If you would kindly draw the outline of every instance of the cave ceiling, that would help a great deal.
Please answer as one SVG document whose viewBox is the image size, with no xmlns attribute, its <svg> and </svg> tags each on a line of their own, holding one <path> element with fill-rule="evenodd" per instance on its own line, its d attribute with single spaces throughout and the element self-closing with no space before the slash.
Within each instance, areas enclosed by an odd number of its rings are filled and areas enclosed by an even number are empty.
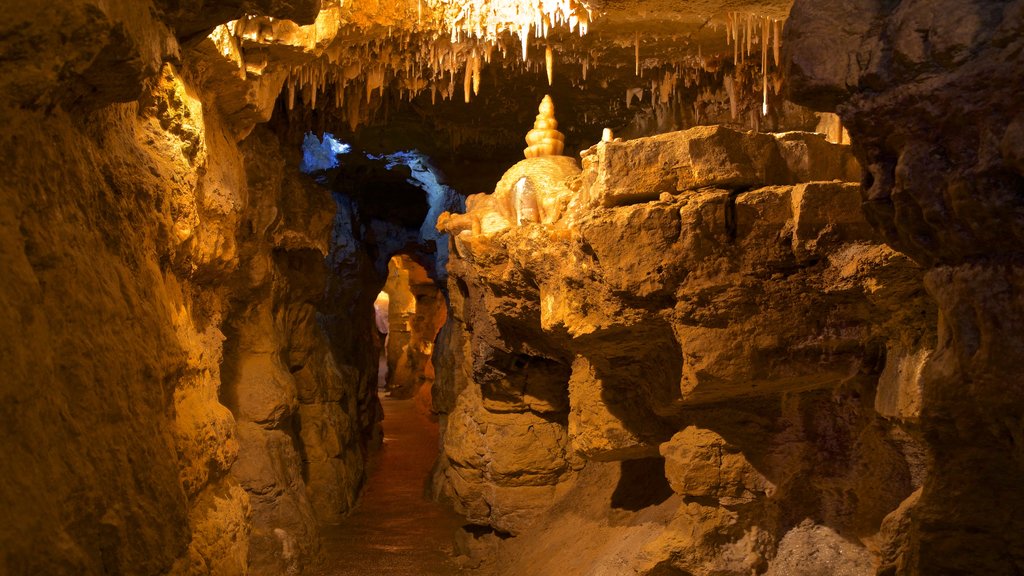
<svg viewBox="0 0 1024 576">
<path fill-rule="evenodd" d="M 297 141 L 306 130 L 333 133 L 361 148 L 379 153 L 416 146 L 436 159 L 448 173 L 461 173 L 464 193 L 484 191 L 502 167 L 522 156 L 523 138 L 545 93 L 553 96 L 560 130 L 566 134 L 566 155 L 574 155 L 598 141 L 605 127 L 626 139 L 715 122 L 748 129 L 812 129 L 816 120 L 809 112 L 787 102 L 779 56 L 781 32 L 792 0 L 733 1 L 595 0 L 445 2 L 440 0 L 337 1 L 322 2 L 317 13 L 295 1 L 282 8 L 271 2 L 224 6 L 219 11 L 240 16 L 226 24 L 193 32 L 201 24 L 184 17 L 177 30 L 187 48 L 203 55 L 200 73 L 219 96 L 219 104 L 243 135 L 250 125 L 267 120 Z M 294 15 L 297 20 L 275 18 L 272 14 Z"/>
</svg>

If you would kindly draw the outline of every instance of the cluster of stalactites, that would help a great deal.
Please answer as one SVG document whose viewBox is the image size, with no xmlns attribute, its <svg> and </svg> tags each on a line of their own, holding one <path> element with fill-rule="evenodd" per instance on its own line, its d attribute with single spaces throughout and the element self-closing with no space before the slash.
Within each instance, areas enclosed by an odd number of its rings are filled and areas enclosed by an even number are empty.
<svg viewBox="0 0 1024 576">
<path fill-rule="evenodd" d="M 523 60 L 527 60 L 529 37 L 547 38 L 551 29 L 563 27 L 582 36 L 586 35 L 592 15 L 592 7 L 587 0 L 426 0 L 432 12 L 439 15 L 443 25 L 449 31 L 452 43 L 459 42 L 463 38 L 472 38 L 494 43 L 507 32 L 517 37 L 521 45 Z"/>
<path fill-rule="evenodd" d="M 782 21 L 749 13 L 729 12 L 726 24 L 727 43 L 733 45 L 733 55 L 734 67 L 738 70 L 758 54 L 754 47 L 759 46 L 762 103 L 761 116 L 768 115 L 768 92 L 770 75 L 775 93 L 780 92 L 782 79 L 779 71 Z M 729 95 L 733 120 L 737 118 L 736 84 L 738 80 L 738 74 L 736 78 L 726 78 L 725 87 Z M 769 47 L 772 51 L 776 73 L 770 74 L 769 55 Z"/>
<path fill-rule="evenodd" d="M 432 102 L 452 99 L 461 87 L 466 102 L 481 90 L 482 67 L 496 59 L 495 45 L 473 40 L 451 43 L 446 39 L 403 32 L 388 39 L 377 39 L 358 45 L 347 46 L 345 50 L 330 50 L 319 58 L 290 72 L 284 86 L 288 108 L 293 109 L 297 100 L 313 109 L 324 103 L 324 95 L 335 108 L 344 109 L 353 130 L 366 119 L 363 114 L 374 96 L 382 96 L 385 89 L 397 90 L 400 99 L 408 101 L 426 92 L 430 93 Z M 515 62 L 505 60 L 501 66 L 515 68 Z M 418 58 L 409 58 L 409 54 L 418 54 Z"/>
<path fill-rule="evenodd" d="M 520 0 L 455 2 L 451 0 L 417 0 L 416 26 L 406 30 L 388 29 L 387 36 L 357 44 L 336 44 L 318 59 L 291 72 L 284 85 L 290 110 L 297 100 L 313 108 L 326 99 L 337 108 L 344 109 L 352 129 L 366 120 L 367 103 L 377 93 L 397 88 L 401 99 L 410 100 L 429 90 L 432 101 L 453 99 L 460 90 L 466 104 L 481 91 L 482 69 L 500 55 L 501 67 L 511 73 L 533 72 L 542 66 L 546 71 L 549 84 L 553 83 L 554 53 L 550 44 L 546 44 L 543 59 L 530 60 L 527 48 L 532 36 L 545 39 L 554 28 L 566 28 L 572 33 L 586 34 L 592 11 L 586 0 Z M 510 56 L 519 51 L 512 46 L 521 46 L 521 60 Z M 253 34 L 253 30 L 239 27 L 238 34 Z"/>
<path fill-rule="evenodd" d="M 558 124 L 554 114 L 554 105 L 550 95 L 545 95 L 539 106 L 533 129 L 528 132 L 525 138 L 527 145 L 523 155 L 527 158 L 532 158 L 544 156 L 556 156 L 562 154 L 564 147 L 564 135 L 557 130 Z"/>
<path fill-rule="evenodd" d="M 553 26 L 566 26 L 583 34 L 590 16 L 589 6 L 573 0 L 510 4 L 475 2 L 454 4 L 439 0 L 417 0 L 417 10 L 427 13 L 431 31 L 394 29 L 358 44 L 337 42 L 312 64 L 293 70 L 285 84 L 289 108 L 298 100 L 314 108 L 325 100 L 344 111 L 352 129 L 368 120 L 369 100 L 387 90 L 398 91 L 398 99 L 409 100 L 429 91 L 432 102 L 460 97 L 467 103 L 482 90 L 482 71 L 485 65 L 498 65 L 508 74 L 546 71 L 549 85 L 553 82 L 555 53 L 551 43 L 544 42 L 543 58 L 517 58 L 516 45 L 531 34 L 543 38 Z M 702 49 L 674 63 L 659 63 L 651 74 L 651 60 L 641 61 L 641 34 L 633 37 L 637 76 L 644 80 L 626 91 L 626 108 L 636 101 L 644 102 L 649 94 L 652 107 L 680 106 L 676 94 L 680 86 L 700 85 L 710 77 L 724 98 L 728 99 L 733 120 L 738 120 L 740 103 L 756 91 L 762 92 L 760 113 L 751 109 L 749 123 L 756 130 L 761 116 L 768 115 L 769 87 L 778 95 L 783 80 L 779 63 L 781 20 L 746 13 L 729 13 L 723 21 L 728 42 L 733 48 L 731 73 L 722 63 L 730 58 L 723 55 L 704 55 Z M 574 85 L 585 86 L 588 70 L 597 65 L 597 53 L 567 56 L 580 65 L 582 81 L 573 80 Z M 267 30 L 243 26 L 234 31 L 239 35 L 266 34 Z M 694 101 L 694 116 L 699 115 Z M 446 25 L 452 35 L 442 29 Z"/>
<path fill-rule="evenodd" d="M 701 45 L 697 45 L 697 54 L 686 56 L 683 60 L 671 63 L 642 59 L 643 36 L 639 31 L 634 34 L 633 43 L 636 76 L 645 80 L 626 89 L 625 96 L 626 107 L 645 102 L 649 90 L 650 104 L 656 113 L 663 107 L 678 107 L 681 103 L 675 96 L 681 84 L 688 88 L 710 82 L 716 87 L 704 85 L 701 98 L 714 101 L 713 91 L 723 91 L 728 100 L 732 119 L 739 120 L 740 99 L 757 90 L 761 97 L 760 114 L 751 110 L 751 118 L 746 119 L 751 128 L 757 130 L 760 124 L 760 117 L 767 116 L 769 111 L 769 87 L 776 96 L 780 93 L 782 84 L 780 57 L 782 20 L 750 13 L 729 12 L 724 19 L 727 45 L 732 46 L 732 72 L 725 72 L 729 55 L 716 54 L 704 55 Z M 584 81 L 588 69 L 593 63 L 586 57 L 581 61 Z M 693 101 L 693 117 L 700 118 L 698 102 Z M 652 75 L 651 62 L 657 62 Z"/>
</svg>

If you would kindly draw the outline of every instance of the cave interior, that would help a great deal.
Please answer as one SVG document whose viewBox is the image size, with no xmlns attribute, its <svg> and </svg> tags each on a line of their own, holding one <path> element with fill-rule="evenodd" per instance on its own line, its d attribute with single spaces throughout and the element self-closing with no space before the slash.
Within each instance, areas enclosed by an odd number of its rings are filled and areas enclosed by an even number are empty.
<svg viewBox="0 0 1024 576">
<path fill-rule="evenodd" d="M 0 27 L 0 362 L 0 575 L 277 575 L 1012 576 L 1024 568 L 1024 0 L 64 0 L 6 5 Z"/>
</svg>

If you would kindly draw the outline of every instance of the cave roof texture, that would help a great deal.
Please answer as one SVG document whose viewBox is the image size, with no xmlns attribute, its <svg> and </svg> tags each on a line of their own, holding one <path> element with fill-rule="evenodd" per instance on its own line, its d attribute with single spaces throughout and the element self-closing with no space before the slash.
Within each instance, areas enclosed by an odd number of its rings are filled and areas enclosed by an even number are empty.
<svg viewBox="0 0 1024 576">
<path fill-rule="evenodd" d="M 12 101 L 37 106 L 70 105 L 88 108 L 112 101 L 132 101 L 163 61 L 178 62 L 210 92 L 240 138 L 273 116 L 291 132 L 330 131 L 377 153 L 418 146 L 452 172 L 471 173 L 498 158 L 504 167 L 516 161 L 538 102 L 549 92 L 554 98 L 570 156 L 595 143 L 606 126 L 624 137 L 649 135 L 699 124 L 722 123 L 749 129 L 761 123 L 772 128 L 813 129 L 815 119 L 784 101 L 778 53 L 762 64 L 759 45 L 766 32 L 775 44 L 792 0 L 721 1 L 613 0 L 545 2 L 455 2 L 439 0 L 355 1 L 319 0 L 201 1 L 165 0 L 105 3 L 77 0 L 57 8 L 17 7 L 3 27 L 14 39 L 15 54 L 50 44 L 65 48 L 64 56 L 11 70 L 6 86 Z M 501 173 L 496 166 L 463 186 L 465 194 L 486 190 Z M 768 115 L 761 119 L 761 66 L 768 66 Z M 739 111 L 730 113 L 730 98 L 723 86 L 725 76 L 735 76 Z M 43 91 L 47 82 L 61 85 L 59 90 Z M 553 69 L 550 85 L 546 73 L 547 56 Z M 91 39 L 67 50 L 76 37 Z"/>
</svg>

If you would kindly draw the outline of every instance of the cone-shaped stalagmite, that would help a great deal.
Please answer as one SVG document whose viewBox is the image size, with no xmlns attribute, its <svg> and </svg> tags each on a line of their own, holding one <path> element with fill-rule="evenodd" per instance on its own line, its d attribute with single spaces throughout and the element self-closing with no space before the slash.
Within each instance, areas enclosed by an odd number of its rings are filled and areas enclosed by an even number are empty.
<svg viewBox="0 0 1024 576">
<path fill-rule="evenodd" d="M 533 129 L 528 132 L 525 139 L 528 146 L 524 151 L 524 157 L 529 158 L 551 155 L 561 155 L 564 148 L 564 135 L 557 130 L 557 121 L 554 116 L 554 105 L 550 96 L 546 94 L 538 108 L 539 113 L 536 117 Z"/>
</svg>

